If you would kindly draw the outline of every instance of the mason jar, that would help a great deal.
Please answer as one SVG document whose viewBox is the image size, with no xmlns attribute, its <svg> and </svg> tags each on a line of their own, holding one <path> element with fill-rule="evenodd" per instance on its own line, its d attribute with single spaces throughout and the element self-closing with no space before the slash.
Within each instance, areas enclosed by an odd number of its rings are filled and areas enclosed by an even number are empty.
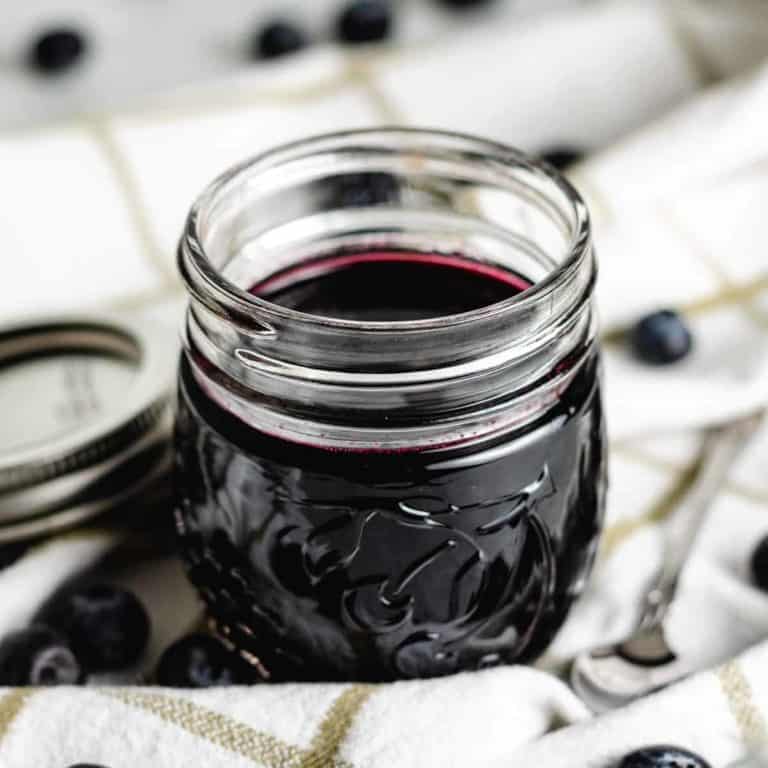
<svg viewBox="0 0 768 768">
<path fill-rule="evenodd" d="M 384 680 L 433 676 L 536 658 L 548 646 L 584 586 L 601 528 L 605 485 L 605 446 L 593 290 L 596 275 L 587 210 L 575 189 L 555 171 L 505 146 L 466 136 L 418 130 L 386 129 L 321 136 L 275 149 L 229 170 L 206 189 L 191 209 L 179 248 L 179 264 L 190 298 L 180 370 L 176 439 L 177 521 L 183 559 L 221 634 L 272 680 Z"/>
</svg>

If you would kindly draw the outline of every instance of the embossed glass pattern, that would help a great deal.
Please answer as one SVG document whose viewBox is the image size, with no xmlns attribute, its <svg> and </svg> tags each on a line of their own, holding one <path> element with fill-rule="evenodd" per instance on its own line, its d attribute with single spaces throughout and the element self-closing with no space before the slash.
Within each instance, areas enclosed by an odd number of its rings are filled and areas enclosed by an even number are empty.
<svg viewBox="0 0 768 768">
<path fill-rule="evenodd" d="M 428 676 L 534 658 L 545 649 L 583 587 L 601 526 L 605 473 L 598 356 L 592 295 L 595 272 L 587 214 L 577 193 L 556 173 L 505 147 L 466 137 L 422 131 L 381 130 L 325 136 L 279 149 L 234 168 L 214 183 L 193 206 L 180 246 L 179 263 L 190 294 L 177 421 L 177 511 L 181 548 L 190 573 L 219 627 L 249 659 L 258 659 L 273 679 L 377 679 Z M 407 285 L 369 270 L 354 273 L 351 293 L 341 294 L 337 272 L 366 261 L 430 266 L 429 275 Z M 325 299 L 329 279 L 338 296 L 358 295 L 357 308 L 333 307 L 320 313 L 302 311 L 300 297 Z M 446 269 L 473 272 L 464 281 L 443 279 Z M 441 297 L 461 284 L 466 295 Z"/>
</svg>

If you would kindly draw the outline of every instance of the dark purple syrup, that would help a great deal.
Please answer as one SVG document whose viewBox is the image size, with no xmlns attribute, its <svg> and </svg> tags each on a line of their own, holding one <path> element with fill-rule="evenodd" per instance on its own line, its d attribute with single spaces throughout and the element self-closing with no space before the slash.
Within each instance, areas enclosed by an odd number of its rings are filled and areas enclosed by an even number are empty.
<svg viewBox="0 0 768 768">
<path fill-rule="evenodd" d="M 299 445 L 254 430 L 210 400 L 194 378 L 186 358 L 182 360 L 177 435 L 178 508 L 182 549 L 192 581 L 198 586 L 219 626 L 241 650 L 258 657 L 277 680 L 388 680 L 401 677 L 426 677 L 535 658 L 545 649 L 564 620 L 590 569 L 601 524 L 604 489 L 604 447 L 597 357 L 587 358 L 559 400 L 533 423 L 491 441 L 451 449 L 412 451 L 407 453 L 349 452 Z M 419 319 L 474 309 L 512 296 L 529 285 L 517 275 L 453 256 L 369 253 L 343 255 L 276 274 L 254 287 L 254 292 L 279 304 L 321 315 L 366 320 Z"/>
<path fill-rule="evenodd" d="M 433 318 L 475 310 L 511 297 L 530 287 L 531 283 L 515 273 L 454 255 L 383 252 L 373 252 L 342 254 L 309 262 L 277 273 L 252 287 L 251 292 L 280 305 L 314 315 L 362 321 L 406 321 Z"/>
</svg>

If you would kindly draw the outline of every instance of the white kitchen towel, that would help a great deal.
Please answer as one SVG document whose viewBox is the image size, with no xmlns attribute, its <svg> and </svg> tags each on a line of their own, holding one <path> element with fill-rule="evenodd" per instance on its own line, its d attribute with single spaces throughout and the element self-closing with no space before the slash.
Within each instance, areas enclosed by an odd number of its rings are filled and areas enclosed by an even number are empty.
<svg viewBox="0 0 768 768">
<path fill-rule="evenodd" d="M 577 724 L 587 713 L 547 671 L 579 650 L 621 635 L 632 624 L 638 595 L 660 556 L 658 527 L 688 483 L 700 440 L 696 431 L 666 435 L 678 427 L 698 427 L 729 416 L 760 400 L 768 307 L 767 263 L 761 204 L 768 174 L 765 109 L 768 75 L 761 73 L 722 86 L 574 169 L 572 176 L 593 209 L 602 274 L 598 299 L 608 332 L 620 331 L 643 311 L 670 304 L 685 309 L 696 333 L 697 349 L 689 361 L 668 370 L 647 370 L 634 362 L 620 339 L 607 345 L 606 365 L 612 475 L 604 549 L 592 583 L 540 670 L 502 669 L 457 678 L 378 689 L 319 686 L 262 687 L 247 691 L 192 693 L 160 691 L 7 693 L 0 701 L 0 767 L 32 764 L 52 768 L 78 761 L 102 762 L 115 768 L 141 763 L 170 768 L 198 759 L 216 765 L 442 765 L 608 765 L 622 749 L 649 741 L 670 740 L 697 748 L 718 768 L 743 753 L 746 740 L 765 739 L 766 679 L 753 672 L 768 661 L 768 651 L 760 647 L 735 666 L 727 661 L 768 635 L 768 599 L 751 585 L 747 563 L 754 544 L 768 532 L 768 431 L 753 444 L 722 491 L 695 550 L 669 624 L 671 640 L 699 667 L 726 665 L 616 715 Z M 325 129 L 378 124 L 396 114 L 405 122 L 420 123 L 386 83 L 387 67 L 411 65 L 399 56 L 361 62 L 324 51 L 314 71 L 305 60 L 299 73 L 287 68 L 284 85 L 267 92 L 248 88 L 249 79 L 167 99 L 166 104 L 0 137 L 0 160 L 9 182 L 0 188 L 6 246 L 2 319 L 45 310 L 121 306 L 159 312 L 151 300 L 178 295 L 172 253 L 190 198 L 221 168 L 274 143 Z M 186 631 L 196 615 L 194 597 L 171 562 L 137 563 L 115 578 L 136 588 L 148 603 L 156 630 L 147 670 L 166 639 Z M 686 48 L 661 25 L 649 37 L 669 53 L 674 94 L 657 70 L 659 98 L 634 111 L 631 88 L 602 90 L 605 110 L 616 109 L 611 136 L 623 130 L 625 108 L 639 121 L 695 90 L 696 80 L 677 79 Z M 17 581 L 5 578 L 29 569 L 53 588 L 75 571 L 79 554 L 64 540 L 65 559 L 29 565 L 29 555 L 0 575 L 0 633 L 4 588 L 23 606 L 7 622 L 22 622 L 47 595 L 45 587 L 19 600 Z M 483 103 L 493 96 L 506 106 L 510 140 L 520 119 L 566 124 L 575 104 L 565 100 L 558 116 L 532 76 L 532 89 L 511 95 L 481 90 Z M 645 25 L 665 5 L 587 4 L 583 16 L 556 16 L 534 23 L 558 25 L 572 17 L 574 30 L 605 14 L 641 14 Z M 478 106 L 468 131 L 506 136 L 504 125 Z M 444 723 L 433 740 L 422 723 L 436 712 Z M 539 740 L 558 720 L 573 726 Z M 625 74 L 641 77 L 634 50 Z M 335 763 L 313 750 L 331 742 Z M 477 47 L 458 48 L 470 67 Z M 327 709 L 342 713 L 341 721 L 323 719 Z M 472 740 L 464 736 L 463 724 L 474 724 Z M 696 720 L 702 725 L 697 739 L 688 726 Z M 622 46 L 610 66 L 621 69 Z M 407 92 L 411 77 L 403 75 L 399 88 Z M 346 714 L 364 699 L 357 718 Z M 535 34 L 526 21 L 519 35 Z M 755 30 L 765 16 L 754 12 Z M 752 5 L 737 3 L 738 15 Z"/>
<path fill-rule="evenodd" d="M 768 644 L 762 644 L 723 665 L 635 703 L 625 708 L 549 735 L 511 754 L 508 765 L 543 766 L 550 768 L 614 768 L 623 755 L 635 749 L 654 744 L 670 744 L 685 747 L 705 757 L 714 768 L 722 768 L 742 758 L 746 749 L 758 749 L 765 744 L 768 707 L 768 677 L 765 672 L 768 661 Z"/>
<path fill-rule="evenodd" d="M 682 364 L 666 371 L 652 369 L 631 358 L 625 347 L 609 346 L 606 358 L 608 383 L 607 405 L 614 437 L 704 425 L 768 401 L 768 261 L 765 256 L 764 203 L 768 189 L 768 138 L 764 129 L 768 106 L 768 68 L 750 79 L 721 87 L 574 170 L 573 178 L 592 206 L 601 273 L 598 288 L 598 302 L 604 324 L 610 329 L 626 327 L 645 312 L 668 307 L 687 310 L 696 338 L 696 352 Z"/>
<path fill-rule="evenodd" d="M 768 48 L 768 17 L 742 2 L 733 3 L 727 25 L 715 34 L 698 20 L 708 18 L 706 2 L 680 4 L 659 0 L 596 2 L 506 23 L 478 37 L 456 35 L 439 44 L 358 55 L 321 47 L 294 60 L 149 100 L 145 106 L 0 134 L 0 165 L 5 183 L 0 188 L 0 208 L 4 229 L 4 291 L 0 308 L 0 321 L 34 312 L 133 304 L 176 285 L 174 249 L 190 201 L 219 171 L 276 144 L 319 132 L 397 122 L 471 131 L 537 151 L 554 142 L 595 148 L 691 96 L 709 78 L 729 74 L 737 65 L 722 52 L 738 48 L 742 67 L 754 65 Z M 717 63 L 701 64 L 702 51 Z"/>
<path fill-rule="evenodd" d="M 402 121 L 485 135 L 530 151 L 538 151 L 554 146 L 596 148 L 654 117 L 692 93 L 712 73 L 701 71 L 692 56 L 692 42 L 682 36 L 677 4 L 662 0 L 638 3 L 631 0 L 572 8 L 502 29 L 492 36 L 480 28 L 435 49 L 403 55 L 401 59 L 373 69 L 376 86 L 387 101 L 392 122 Z"/>
<path fill-rule="evenodd" d="M 196 691 L 131 688 L 91 688 L 0 692 L 0 764 L 3 768 L 62 767 L 84 762 L 116 768 L 214 766 L 218 768 L 338 768 L 354 766 L 413 768 L 428 766 L 505 766 L 512 751 L 555 726 L 577 722 L 588 716 L 586 710 L 565 685 L 543 673 L 524 668 L 506 669 L 426 682 L 407 682 L 388 685 L 288 685 Z"/>
<path fill-rule="evenodd" d="M 545 673 L 522 667 L 503 668 L 430 681 L 415 681 L 381 685 L 285 685 L 193 691 L 135 688 L 97 688 L 0 691 L 0 764 L 5 768 L 65 766 L 81 761 L 115 768 L 213 766 L 224 768 L 387 768 L 545 766 L 549 768 L 614 768 L 625 753 L 648 744 L 670 743 L 704 754 L 714 768 L 723 768 L 763 741 L 768 703 L 768 643 L 715 669 L 609 715 L 592 719 L 571 690 Z"/>
<path fill-rule="evenodd" d="M 172 88 L 247 70 L 272 80 L 273 68 L 270 61 L 254 61 L 251 54 L 253 39 L 263 27 L 278 18 L 287 18 L 301 27 L 312 49 L 336 37 L 336 22 L 346 0 L 258 0 L 225 0 L 220 4 L 174 0 L 158 2 L 94 2 L 87 0 L 33 0 L 4 3 L 0 39 L 0 127 L 27 127 L 43 120 L 69 117 L 85 107 L 100 110 L 123 107 L 127 102 L 145 101 L 147 93 L 163 94 Z M 384 45 L 388 48 L 432 45 L 446 37 L 453 38 L 458 30 L 512 27 L 528 17 L 571 6 L 583 5 L 585 0 L 498 0 L 478 4 L 476 11 L 463 12 L 435 0 L 409 0 L 395 3 L 391 34 Z M 31 72 L 26 63 L 29 47 L 44 30 L 62 22 L 62 17 L 86 36 L 87 52 L 77 67 L 63 77 L 53 79 Z M 737 41 L 732 30 L 724 47 L 731 56 L 756 51 L 755 40 Z M 721 71 L 745 66 L 741 58 L 732 64 L 727 57 Z M 716 49 L 714 35 L 710 35 L 712 52 Z M 141 42 L 141 55 L 137 56 L 137 41 Z M 292 55 L 292 65 L 301 54 Z"/>
</svg>

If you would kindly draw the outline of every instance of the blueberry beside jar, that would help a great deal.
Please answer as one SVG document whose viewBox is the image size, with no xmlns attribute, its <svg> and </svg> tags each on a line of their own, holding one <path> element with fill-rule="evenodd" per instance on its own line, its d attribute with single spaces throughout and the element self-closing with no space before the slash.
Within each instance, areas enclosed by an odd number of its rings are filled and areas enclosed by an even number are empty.
<svg viewBox="0 0 768 768">
<path fill-rule="evenodd" d="M 593 292 L 595 273 L 587 212 L 575 189 L 553 171 L 504 146 L 451 134 L 392 129 L 325 136 L 278 149 L 224 174 L 196 202 L 182 238 L 178 262 L 191 298 L 180 370 L 176 441 L 177 523 L 188 572 L 222 631 L 238 649 L 259 659 L 275 680 L 381 680 L 432 676 L 535 658 L 547 647 L 585 584 L 601 529 L 605 484 L 605 452 Z M 333 192 L 343 175 L 385 174 L 398 193 L 348 205 Z"/>
</svg>

